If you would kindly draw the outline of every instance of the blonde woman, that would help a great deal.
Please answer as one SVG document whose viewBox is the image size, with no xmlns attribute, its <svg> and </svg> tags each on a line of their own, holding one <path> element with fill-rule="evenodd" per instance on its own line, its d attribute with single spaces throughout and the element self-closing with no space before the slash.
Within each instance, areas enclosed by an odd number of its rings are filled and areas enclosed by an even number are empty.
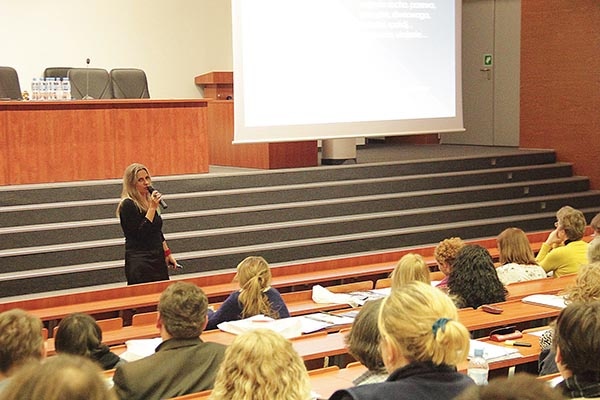
<svg viewBox="0 0 600 400">
<path fill-rule="evenodd" d="M 208 325 L 206 329 L 215 329 L 221 322 L 232 321 L 246 318 L 261 314 L 277 319 L 290 317 L 289 312 L 280 294 L 276 289 L 271 287 L 271 274 L 269 266 L 267 262 L 264 258 L 256 256 L 250 256 L 243 260 L 237 267 L 237 273 L 234 279 L 238 281 L 240 285 L 240 289 L 229 296 L 217 311 L 209 315 Z"/>
<path fill-rule="evenodd" d="M 169 279 L 168 267 L 176 268 L 177 262 L 169 248 L 162 232 L 163 221 L 160 215 L 159 205 L 161 200 L 162 194 L 152 188 L 152 181 L 147 167 L 138 163 L 133 163 L 124 170 L 121 199 L 116 212 L 125 237 L 125 272 L 128 285 Z"/>
<path fill-rule="evenodd" d="M 495 269 L 502 284 L 507 285 L 513 283 L 537 279 L 547 278 L 545 270 L 539 266 L 536 261 L 528 239 L 523 230 L 514 227 L 508 228 L 501 232 L 497 239 L 497 244 L 499 252 L 499 260 L 501 265 Z"/>
<path fill-rule="evenodd" d="M 238 336 L 226 350 L 225 357 L 218 372 L 210 400 L 309 400 L 311 396 L 309 377 L 303 361 L 293 348 L 291 342 L 276 332 L 265 329 L 257 329 Z"/>
<path fill-rule="evenodd" d="M 382 339 L 380 343 L 383 361 L 391 376 L 384 382 L 360 386 L 335 392 L 330 400 L 379 400 L 398 399 L 425 400 L 434 399 L 439 400 L 452 399 L 474 383 L 469 377 L 456 371 L 456 365 L 467 358 L 469 347 L 469 332 L 458 320 L 457 310 L 450 298 L 439 290 L 421 282 L 412 282 L 394 291 L 384 301 L 379 312 L 378 325 Z"/>
<path fill-rule="evenodd" d="M 419 281 L 430 284 L 430 273 L 429 269 L 421 255 L 412 253 L 408 253 L 401 258 L 393 271 L 391 275 L 392 286 L 392 290 L 396 290 L 403 285 L 415 281 Z"/>
</svg>

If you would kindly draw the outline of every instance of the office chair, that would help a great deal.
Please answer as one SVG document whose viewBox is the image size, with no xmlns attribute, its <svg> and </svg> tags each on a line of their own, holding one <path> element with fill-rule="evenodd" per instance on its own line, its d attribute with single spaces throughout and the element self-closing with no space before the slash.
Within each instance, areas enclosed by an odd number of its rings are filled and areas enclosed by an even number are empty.
<svg viewBox="0 0 600 400">
<path fill-rule="evenodd" d="M 15 69 L 11 67 L 0 67 L 0 99 L 21 100 L 22 98 L 21 90 L 19 82 L 18 75 Z"/>
<path fill-rule="evenodd" d="M 110 72 L 112 82 L 114 98 L 120 99 L 150 98 L 149 93 L 147 79 L 145 72 L 141 69 L 129 68 L 120 68 L 116 69 L 112 69 Z"/>
<path fill-rule="evenodd" d="M 44 78 L 52 77 L 57 78 L 63 78 L 68 76 L 68 71 L 72 68 L 68 67 L 49 67 L 44 70 Z"/>
<path fill-rule="evenodd" d="M 111 79 L 107 70 L 99 68 L 70 68 L 67 75 L 71 84 L 71 95 L 73 99 L 113 99 Z"/>
</svg>

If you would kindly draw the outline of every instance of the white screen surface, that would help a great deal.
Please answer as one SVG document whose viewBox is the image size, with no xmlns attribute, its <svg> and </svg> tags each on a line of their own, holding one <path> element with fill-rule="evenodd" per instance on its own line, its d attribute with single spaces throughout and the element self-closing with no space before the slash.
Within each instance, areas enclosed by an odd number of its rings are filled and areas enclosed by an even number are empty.
<svg viewBox="0 0 600 400">
<path fill-rule="evenodd" d="M 463 130 L 460 72 L 460 1 L 442 0 L 415 2 L 392 0 L 232 0 L 234 65 L 235 142 L 274 142 L 352 137 L 384 136 L 459 131 Z"/>
</svg>

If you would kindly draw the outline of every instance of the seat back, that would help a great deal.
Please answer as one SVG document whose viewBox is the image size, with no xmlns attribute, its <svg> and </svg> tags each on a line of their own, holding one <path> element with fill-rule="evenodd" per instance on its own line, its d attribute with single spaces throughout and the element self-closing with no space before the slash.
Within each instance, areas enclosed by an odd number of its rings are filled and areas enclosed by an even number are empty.
<svg viewBox="0 0 600 400">
<path fill-rule="evenodd" d="M 22 100 L 21 90 L 19 82 L 18 75 L 15 69 L 11 67 L 0 67 L 0 99 Z"/>
<path fill-rule="evenodd" d="M 72 68 L 68 67 L 49 67 L 44 70 L 44 78 L 52 77 L 57 78 L 63 78 L 68 76 L 68 71 Z"/>
<path fill-rule="evenodd" d="M 116 69 L 112 69 L 110 72 L 112 82 L 114 98 L 122 99 L 150 98 L 149 93 L 147 79 L 145 72 L 141 69 L 129 68 L 120 68 Z"/>
<path fill-rule="evenodd" d="M 99 99 L 113 99 L 111 79 L 107 70 L 99 68 L 72 68 L 68 70 L 68 77 L 71 84 L 71 95 L 73 99 L 82 99 L 86 98 Z"/>
</svg>

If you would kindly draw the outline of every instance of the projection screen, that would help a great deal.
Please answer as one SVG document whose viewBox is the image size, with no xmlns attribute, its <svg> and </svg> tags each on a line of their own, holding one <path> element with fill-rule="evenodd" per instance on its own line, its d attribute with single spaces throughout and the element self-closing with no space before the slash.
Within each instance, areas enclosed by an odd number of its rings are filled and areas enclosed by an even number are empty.
<svg viewBox="0 0 600 400">
<path fill-rule="evenodd" d="M 388 136 L 463 131 L 460 50 L 461 0 L 434 0 L 418 2 L 390 0 L 232 0 L 235 143 L 276 142 L 354 137 Z"/>
</svg>

